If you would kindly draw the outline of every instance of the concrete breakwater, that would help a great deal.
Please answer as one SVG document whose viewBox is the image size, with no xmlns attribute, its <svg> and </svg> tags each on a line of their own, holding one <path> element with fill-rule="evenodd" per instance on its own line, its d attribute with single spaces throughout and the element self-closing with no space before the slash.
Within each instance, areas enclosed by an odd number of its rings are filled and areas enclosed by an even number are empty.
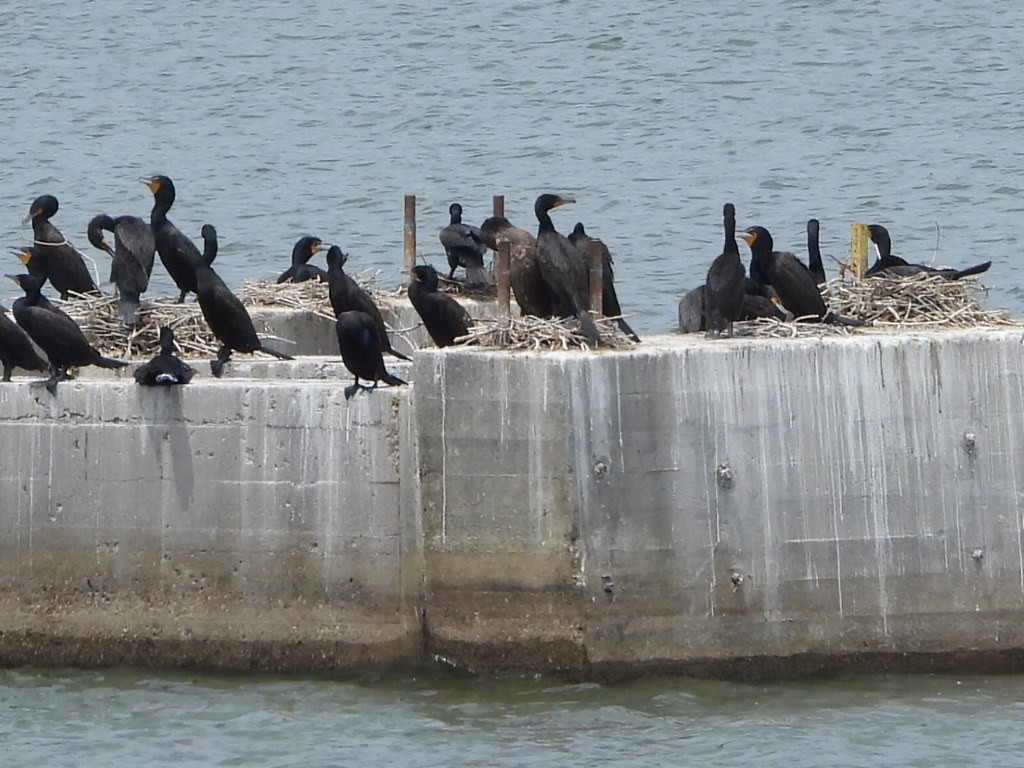
<svg viewBox="0 0 1024 768">
<path fill-rule="evenodd" d="M 1024 331 L 1011 329 L 784 340 L 657 337 L 630 351 L 538 354 L 460 349 L 418 351 L 412 364 L 388 364 L 413 386 L 342 398 L 348 375 L 335 357 L 233 363 L 224 379 L 199 378 L 177 391 L 152 391 L 105 371 L 62 384 L 56 398 L 22 380 L 0 390 L 0 664 L 134 664 L 331 672 L 434 656 L 473 670 L 556 671 L 584 678 L 663 670 L 704 674 L 780 674 L 854 667 L 1014 668 L 1024 645 L 1024 447 Z"/>
</svg>

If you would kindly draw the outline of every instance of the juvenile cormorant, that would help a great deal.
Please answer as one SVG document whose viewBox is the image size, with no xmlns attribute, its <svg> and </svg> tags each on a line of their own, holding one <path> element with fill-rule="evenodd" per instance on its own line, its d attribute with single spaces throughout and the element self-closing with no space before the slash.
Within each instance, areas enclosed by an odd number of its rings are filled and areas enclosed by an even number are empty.
<svg viewBox="0 0 1024 768">
<path fill-rule="evenodd" d="M 413 267 L 411 274 L 412 279 L 407 289 L 410 301 L 423 321 L 429 335 L 437 347 L 444 347 L 452 345 L 455 339 L 467 334 L 472 321 L 466 310 L 453 298 L 438 291 L 438 276 L 435 269 L 427 264 Z"/>
<path fill-rule="evenodd" d="M 204 255 L 198 263 L 195 272 L 197 283 L 197 299 L 204 317 L 212 332 L 221 343 L 216 359 L 211 362 L 211 371 L 215 377 L 220 377 L 225 363 L 229 361 L 232 351 L 251 353 L 261 351 L 281 359 L 290 360 L 294 358 L 266 346 L 257 335 L 252 319 L 240 300 L 234 295 L 210 265 L 217 254 L 217 233 L 212 225 L 207 224 L 202 227 L 202 235 L 205 244 Z"/>
<path fill-rule="evenodd" d="M 38 354 L 30 339 L 23 329 L 8 317 L 6 308 L 0 305 L 0 361 L 3 367 L 3 382 L 9 382 L 14 368 L 19 368 L 29 371 L 36 371 L 45 372 L 49 369 L 47 365 Z"/>
<path fill-rule="evenodd" d="M 819 244 L 819 237 L 820 223 L 816 218 L 810 218 L 807 223 L 808 263 L 808 268 L 811 274 L 819 286 L 827 282 Z"/>
<path fill-rule="evenodd" d="M 56 394 L 57 382 L 69 378 L 67 372 L 70 367 L 92 365 L 111 369 L 127 366 L 125 362 L 104 357 L 92 346 L 76 323 L 66 314 L 53 308 L 41 293 L 41 283 L 37 278 L 26 274 L 9 277 L 25 291 L 25 295 L 14 302 L 13 313 L 18 324 L 48 357 L 51 376 L 44 384 L 51 394 Z"/>
<path fill-rule="evenodd" d="M 725 331 L 732 337 L 732 324 L 741 317 L 745 293 L 746 270 L 741 260 L 735 234 L 735 209 L 732 203 L 726 203 L 723 209 L 723 217 L 725 237 L 723 252 L 714 260 L 707 273 L 704 295 L 704 303 L 706 322 L 708 335 L 718 336 Z"/>
<path fill-rule="evenodd" d="M 486 245 L 496 252 L 501 241 L 510 242 L 510 287 L 523 316 L 550 317 L 554 314 L 552 308 L 553 300 L 541 275 L 536 256 L 536 239 L 533 234 L 512 225 L 506 217 L 494 216 L 485 220 L 481 226 L 481 236 Z"/>
<path fill-rule="evenodd" d="M 535 202 L 535 214 L 539 223 L 537 238 L 537 260 L 542 278 L 552 299 L 552 314 L 561 317 L 576 317 L 583 333 L 592 344 L 597 345 L 600 341 L 599 331 L 589 313 L 589 278 L 587 266 L 578 249 L 565 237 L 556 231 L 549 215 L 549 210 L 576 201 L 553 194 L 541 194 Z"/>
<path fill-rule="evenodd" d="M 33 275 L 45 275 L 63 300 L 68 299 L 70 292 L 81 293 L 97 292 L 97 288 L 81 253 L 71 245 L 60 231 L 49 219 L 57 213 L 59 205 L 57 198 L 51 195 L 42 195 L 33 202 L 25 222 L 31 221 L 34 238 L 30 261 L 34 263 L 30 270 Z"/>
<path fill-rule="evenodd" d="M 87 228 L 88 239 L 93 246 L 103 250 L 112 257 L 110 279 L 118 288 L 118 314 L 123 324 L 130 327 L 137 325 L 141 294 L 147 289 L 155 257 L 155 238 L 151 225 L 139 217 L 126 215 L 115 218 L 102 213 L 91 220 Z M 109 244 L 103 234 L 103 229 L 114 233 L 114 248 Z"/>
<path fill-rule="evenodd" d="M 459 265 L 466 269 L 466 282 L 470 285 L 489 285 L 490 281 L 483 267 L 483 259 L 486 252 L 486 248 L 481 238 L 480 228 L 462 223 L 462 206 L 454 202 L 449 208 L 450 224 L 439 232 L 439 239 L 445 250 L 450 270 L 449 279 L 453 278 L 455 270 Z"/>
<path fill-rule="evenodd" d="M 366 313 L 373 319 L 378 336 L 380 351 L 404 360 L 411 360 L 407 356 L 393 349 L 380 311 L 371 297 L 353 278 L 343 270 L 348 257 L 338 245 L 331 245 L 326 256 L 328 268 L 327 273 L 331 306 L 336 317 L 346 311 L 358 311 Z"/>
<path fill-rule="evenodd" d="M 385 368 L 379 345 L 377 328 L 374 319 L 367 313 L 355 310 L 339 313 L 336 323 L 336 329 L 339 348 L 345 366 L 355 377 L 355 382 L 344 390 L 345 399 L 349 399 L 360 389 L 371 390 L 377 387 L 378 381 L 382 380 L 387 384 L 394 386 L 407 384 L 403 380 L 389 373 Z M 372 386 L 360 385 L 359 378 L 374 382 Z"/>
<path fill-rule="evenodd" d="M 911 264 L 900 257 L 891 254 L 891 239 L 887 230 L 883 225 L 871 224 L 868 228 L 871 239 L 878 249 L 878 257 L 874 264 L 867 270 L 866 276 L 872 276 L 882 274 L 905 276 L 922 273 L 934 274 L 952 280 L 983 273 L 991 267 L 991 260 L 962 270 L 936 268 L 921 264 Z"/>
<path fill-rule="evenodd" d="M 185 235 L 166 217 L 175 200 L 175 188 L 171 179 L 163 174 L 140 180 L 148 186 L 154 197 L 154 206 L 151 213 L 151 224 L 155 237 L 156 249 L 168 273 L 180 291 L 178 303 L 183 303 L 187 292 L 197 292 L 196 269 L 204 258 L 192 241 Z"/>
<path fill-rule="evenodd" d="M 308 264 L 312 256 L 322 250 L 322 242 L 320 238 L 313 236 L 304 236 L 297 241 L 293 248 L 290 267 L 279 276 L 277 284 L 288 282 L 297 283 L 312 280 L 328 282 L 327 272 L 317 266 Z"/>
<path fill-rule="evenodd" d="M 189 383 L 195 372 L 193 368 L 175 355 L 175 345 L 172 327 L 165 326 L 160 328 L 160 353 L 147 362 L 137 368 L 134 373 L 134 377 L 138 384 L 148 386 L 162 386 L 183 385 Z"/>
<path fill-rule="evenodd" d="M 608 248 L 601 240 L 588 236 L 581 221 L 577 223 L 568 237 L 569 241 L 575 245 L 582 255 L 589 274 L 589 257 L 588 250 L 592 242 L 599 243 L 602 255 L 602 314 L 607 317 L 616 318 L 616 323 L 625 335 L 639 343 L 639 338 L 622 316 L 622 311 L 617 296 L 614 285 L 613 261 Z"/>
</svg>

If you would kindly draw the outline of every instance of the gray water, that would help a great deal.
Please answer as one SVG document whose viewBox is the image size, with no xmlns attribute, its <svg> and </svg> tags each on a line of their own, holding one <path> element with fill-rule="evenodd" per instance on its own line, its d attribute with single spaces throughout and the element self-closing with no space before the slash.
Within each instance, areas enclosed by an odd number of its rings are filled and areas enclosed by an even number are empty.
<svg viewBox="0 0 1024 768">
<path fill-rule="evenodd" d="M 621 300 L 641 334 L 673 328 L 677 298 L 702 279 L 721 242 L 721 205 L 734 201 L 742 225 L 768 225 L 780 247 L 803 252 L 807 217 L 820 217 L 825 255 L 844 256 L 851 221 L 887 224 L 898 252 L 912 259 L 962 265 L 992 258 L 988 304 L 1024 315 L 1024 287 L 1014 261 L 1020 246 L 1024 4 L 993 0 L 971 2 L 782 0 L 676 2 L 669 0 L 355 3 L 324 0 L 34 3 L 6 0 L 0 14 L 0 244 L 27 244 L 31 230 L 19 225 L 33 197 L 50 192 L 62 200 L 55 223 L 107 272 L 107 261 L 85 241 L 85 224 L 96 212 L 148 214 L 152 199 L 137 177 L 162 172 L 174 177 L 180 195 L 170 217 L 194 237 L 205 222 L 216 224 L 223 244 L 217 267 L 230 284 L 280 273 L 298 236 L 308 231 L 343 245 L 354 265 L 389 285 L 400 281 L 403 194 L 419 195 L 419 253 L 438 264 L 444 260 L 436 237 L 452 200 L 461 201 L 471 222 L 488 216 L 492 194 L 505 194 L 511 220 L 532 230 L 532 201 L 544 190 L 574 195 L 579 203 L 554 214 L 563 232 L 580 219 L 613 250 Z M 662 680 L 610 687 L 561 685 L 550 681 L 398 676 L 355 682 L 197 677 L 128 672 L 17 672 L 0 673 L 0 753 L 20 766 L 195 765 L 574 765 L 859 766 L 1020 765 L 1022 679 L 888 678 L 756 686 Z M 172 285 L 158 265 L 152 292 L 170 294 Z"/>
</svg>

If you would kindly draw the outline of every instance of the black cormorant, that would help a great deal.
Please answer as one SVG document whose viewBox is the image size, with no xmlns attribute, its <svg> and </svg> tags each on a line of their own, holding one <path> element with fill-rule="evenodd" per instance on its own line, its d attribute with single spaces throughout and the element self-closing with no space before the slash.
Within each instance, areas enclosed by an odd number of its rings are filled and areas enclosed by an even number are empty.
<svg viewBox="0 0 1024 768">
<path fill-rule="evenodd" d="M 327 256 L 329 295 L 332 309 L 336 317 L 346 311 L 358 311 L 366 313 L 373 319 L 378 335 L 380 351 L 404 360 L 410 360 L 410 358 L 392 348 L 381 313 L 370 295 L 349 275 L 343 269 L 348 257 L 338 245 L 332 245 L 328 250 Z"/>
<path fill-rule="evenodd" d="M 991 267 L 991 260 L 962 270 L 936 268 L 921 264 L 911 264 L 900 257 L 892 255 L 890 234 L 883 225 L 872 224 L 868 226 L 870 237 L 878 250 L 878 257 L 872 266 L 866 271 L 866 276 L 872 276 L 882 274 L 905 276 L 922 273 L 934 274 L 952 280 L 983 273 Z"/>
<path fill-rule="evenodd" d="M 147 362 L 137 368 L 134 373 L 134 377 L 138 384 L 149 386 L 162 386 L 183 385 L 189 383 L 195 372 L 193 368 L 175 355 L 175 342 L 172 328 L 168 326 L 160 327 L 160 353 Z"/>
<path fill-rule="evenodd" d="M 462 223 L 462 206 L 454 202 L 449 208 L 450 224 L 439 232 L 439 239 L 445 250 L 450 270 L 449 279 L 453 278 L 455 270 L 459 265 L 466 269 L 466 282 L 470 285 L 489 285 L 490 281 L 483 267 L 483 259 L 486 252 L 486 248 L 481 238 L 480 228 Z"/>
<path fill-rule="evenodd" d="M 189 292 L 197 293 L 196 268 L 204 258 L 192 240 L 178 230 L 176 226 L 166 217 L 175 200 L 175 188 L 171 179 L 163 174 L 140 180 L 148 186 L 154 197 L 154 206 L 151 213 L 151 224 L 155 237 L 156 249 L 165 268 L 180 291 L 178 303 L 182 303 Z"/>
<path fill-rule="evenodd" d="M 576 317 L 583 333 L 592 344 L 599 345 L 600 338 L 598 330 L 589 313 L 589 275 L 587 266 L 578 249 L 565 237 L 556 231 L 549 215 L 549 210 L 576 201 L 553 194 L 541 194 L 535 202 L 535 211 L 539 224 L 537 239 L 537 260 L 541 276 L 552 299 L 552 314 L 561 317 Z"/>
<path fill-rule="evenodd" d="M 35 262 L 29 273 L 38 276 L 44 274 L 62 299 L 66 300 L 71 292 L 84 293 L 96 292 L 97 288 L 81 253 L 71 245 L 50 219 L 58 210 L 59 204 L 57 198 L 51 195 L 42 195 L 33 202 L 25 222 L 31 221 L 34 238 L 30 261 Z"/>
<path fill-rule="evenodd" d="M 827 282 L 819 244 L 819 237 L 820 223 L 816 218 L 810 218 L 807 223 L 808 263 L 808 268 L 811 274 L 819 286 Z"/>
<path fill-rule="evenodd" d="M 481 236 L 486 245 L 496 252 L 501 241 L 510 242 L 510 288 L 523 316 L 550 317 L 554 314 L 552 307 L 553 300 L 541 275 L 536 256 L 536 239 L 533 234 L 514 226 L 506 217 L 494 216 L 485 220 L 481 226 Z"/>
<path fill-rule="evenodd" d="M 726 331 L 732 336 L 732 324 L 741 317 L 745 293 L 746 270 L 741 260 L 735 234 L 735 209 L 732 203 L 726 203 L 723 209 L 723 217 L 725 237 L 723 252 L 715 258 L 707 273 L 704 295 L 704 303 L 707 331 L 709 335 L 717 336 Z"/>
<path fill-rule="evenodd" d="M 211 371 L 215 377 L 220 377 L 225 363 L 229 361 L 232 351 L 251 353 L 261 351 L 281 359 L 290 360 L 294 358 L 266 346 L 257 335 L 252 319 L 240 300 L 234 295 L 210 265 L 217 254 L 217 233 L 212 225 L 207 224 L 202 227 L 202 234 L 206 247 L 195 271 L 197 283 L 197 299 L 204 317 L 212 332 L 221 343 L 216 359 L 211 362 Z"/>
<path fill-rule="evenodd" d="M 775 301 L 776 297 L 770 286 L 763 286 L 747 278 L 744 282 L 745 291 L 739 320 L 754 320 L 759 318 L 786 319 L 786 315 Z M 705 286 L 701 285 L 685 294 L 678 306 L 680 332 L 685 333 L 703 332 L 707 330 L 705 311 Z"/>
<path fill-rule="evenodd" d="M 25 331 L 8 317 L 6 308 L 0 305 L 0 361 L 3 367 L 3 382 L 9 382 L 14 368 L 19 368 L 29 371 L 47 372 L 48 368 L 46 362 L 42 360 Z"/>
<path fill-rule="evenodd" d="M 408 287 L 408 296 L 413 306 L 423 321 L 429 335 L 437 347 L 444 347 L 452 345 L 455 339 L 467 334 L 472 321 L 467 311 L 452 297 L 438 291 L 438 276 L 435 269 L 428 265 L 421 265 L 413 268 L 411 275 L 412 279 Z"/>
<path fill-rule="evenodd" d="M 313 236 L 304 236 L 297 241 L 293 248 L 290 267 L 279 276 L 277 284 L 288 282 L 297 283 L 312 280 L 328 282 L 327 272 L 317 266 L 308 264 L 312 256 L 322 250 L 322 242 L 320 238 Z"/>
<path fill-rule="evenodd" d="M 602 314 L 607 317 L 614 318 L 621 331 L 635 341 L 640 342 L 639 338 L 622 316 L 622 311 L 617 296 L 614 285 L 613 261 L 608 248 L 600 239 L 590 237 L 586 232 L 582 222 L 578 222 L 568 237 L 569 241 L 573 243 L 582 254 L 589 273 L 589 257 L 588 250 L 591 243 L 595 242 L 599 244 L 602 255 Z"/>
<path fill-rule="evenodd" d="M 347 400 L 360 389 L 371 390 L 376 388 L 379 380 L 393 386 L 407 384 L 403 380 L 387 372 L 385 368 L 378 340 L 378 334 L 375 321 L 369 314 L 355 309 L 338 314 L 336 328 L 339 349 L 345 366 L 355 377 L 355 382 L 343 390 Z M 374 382 L 372 386 L 360 385 L 359 378 Z"/>
<path fill-rule="evenodd" d="M 112 257 L 110 279 L 116 285 L 118 292 L 118 314 L 123 324 L 130 327 L 137 325 L 141 294 L 146 291 L 153 266 L 155 254 L 155 238 L 151 225 L 139 217 L 127 215 L 114 218 L 104 213 L 95 217 L 89 222 L 87 230 L 88 239 L 93 246 L 103 250 Z M 103 229 L 114 233 L 114 248 L 109 244 L 103 235 Z"/>
</svg>

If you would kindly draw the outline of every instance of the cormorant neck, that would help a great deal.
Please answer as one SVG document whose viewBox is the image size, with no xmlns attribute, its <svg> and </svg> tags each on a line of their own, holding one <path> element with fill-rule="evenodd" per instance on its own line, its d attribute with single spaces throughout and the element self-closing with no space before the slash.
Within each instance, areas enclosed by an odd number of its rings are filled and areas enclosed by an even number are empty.
<svg viewBox="0 0 1024 768">
<path fill-rule="evenodd" d="M 539 232 L 554 231 L 554 226 L 549 214 L 549 209 L 540 207 L 536 207 L 535 211 L 539 224 Z"/>
</svg>

